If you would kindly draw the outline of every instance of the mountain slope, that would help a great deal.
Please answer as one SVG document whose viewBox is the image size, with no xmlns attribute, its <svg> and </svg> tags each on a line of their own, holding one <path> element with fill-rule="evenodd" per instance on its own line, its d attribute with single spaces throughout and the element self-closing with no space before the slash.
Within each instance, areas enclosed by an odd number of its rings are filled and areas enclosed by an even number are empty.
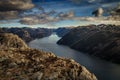
<svg viewBox="0 0 120 80">
<path fill-rule="evenodd" d="M 120 63 L 120 26 L 110 25 L 92 25 L 88 26 L 78 27 L 73 30 L 70 32 L 57 42 L 59 44 L 67 45 L 74 49 L 87 53 L 91 55 L 97 56 L 99 57 L 113 62 Z"/>
<path fill-rule="evenodd" d="M 37 38 L 40 38 L 48 36 L 52 34 L 52 30 L 51 29 L 43 28 L 29 28 L 26 27 L 22 28 L 0 28 L 0 33 L 12 33 L 17 35 L 21 38 L 26 42 L 29 42 Z"/>
</svg>

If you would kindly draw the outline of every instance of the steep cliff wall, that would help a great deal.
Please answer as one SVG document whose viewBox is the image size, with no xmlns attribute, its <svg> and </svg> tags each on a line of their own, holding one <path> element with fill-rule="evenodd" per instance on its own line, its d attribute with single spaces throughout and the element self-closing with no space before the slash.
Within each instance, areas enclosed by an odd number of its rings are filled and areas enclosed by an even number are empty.
<svg viewBox="0 0 120 80">
<path fill-rule="evenodd" d="M 103 25 L 99 25 L 95 26 L 97 25 L 84 26 L 78 27 L 73 30 L 67 34 L 61 39 L 56 43 L 60 44 L 67 45 L 74 49 L 87 53 L 91 55 L 94 55 L 105 59 L 113 62 L 120 63 L 120 26 L 110 25 L 105 25 L 101 24 Z"/>
</svg>

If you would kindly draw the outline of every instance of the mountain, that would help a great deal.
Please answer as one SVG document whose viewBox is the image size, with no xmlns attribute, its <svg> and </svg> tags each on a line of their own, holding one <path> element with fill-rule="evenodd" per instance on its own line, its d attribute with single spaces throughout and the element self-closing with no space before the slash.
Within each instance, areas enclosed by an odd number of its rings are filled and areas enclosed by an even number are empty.
<svg viewBox="0 0 120 80">
<path fill-rule="evenodd" d="M 60 39 L 57 43 L 59 44 L 66 45 L 72 48 L 88 54 L 96 56 L 107 60 L 112 62 L 119 63 L 120 63 L 120 26 L 110 25 L 106 25 L 103 24 L 99 25 L 95 26 L 97 25 L 81 26 L 80 26 L 74 29 Z"/>
<path fill-rule="evenodd" d="M 48 36 L 52 34 L 52 29 L 42 28 L 29 28 L 25 27 L 23 28 L 0 28 L 0 33 L 12 33 L 17 35 L 21 38 L 26 42 L 31 42 L 29 41 L 33 40 L 37 38 L 40 38 Z"/>
<path fill-rule="evenodd" d="M 69 79 L 76 80 L 97 80 L 97 79 L 94 74 L 90 73 L 87 69 L 74 61 L 75 60 L 63 58 L 55 56 L 53 53 L 41 51 L 40 50 L 32 49 L 26 46 L 26 45 L 23 40 L 22 40 L 16 35 L 5 33 L 0 33 L 0 79 L 3 80 L 57 80 L 71 80 Z"/>
<path fill-rule="evenodd" d="M 72 27 L 61 27 L 63 28 L 58 28 L 53 32 L 57 32 L 56 33 L 59 37 L 63 37 L 65 35 L 70 31 L 71 31 Z"/>
</svg>

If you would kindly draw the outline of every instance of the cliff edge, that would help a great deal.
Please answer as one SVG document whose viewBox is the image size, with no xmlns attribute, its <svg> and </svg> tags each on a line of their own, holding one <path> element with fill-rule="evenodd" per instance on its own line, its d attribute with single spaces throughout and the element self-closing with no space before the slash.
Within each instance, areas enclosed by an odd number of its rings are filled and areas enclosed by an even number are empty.
<svg viewBox="0 0 120 80">
<path fill-rule="evenodd" d="M 5 48 L 2 47 L 2 50 L 0 47 L 0 79 L 5 80 L 97 80 L 97 79 L 94 74 L 90 73 L 87 69 L 74 61 L 75 60 L 63 58 L 55 56 L 53 53 L 41 51 L 34 49 L 29 48 L 24 44 L 26 43 L 22 43 L 20 37 L 19 39 L 16 35 L 10 34 L 6 34 L 6 33 L 4 34 L 0 34 L 0 43 L 2 43 L 1 46 L 5 46 Z M 6 47 L 5 45 L 7 45 L 7 49 Z M 16 47 L 16 43 L 17 45 Z M 20 45 L 18 44 L 22 44 Z"/>
<path fill-rule="evenodd" d="M 18 36 L 11 33 L 0 33 L 0 49 L 11 48 L 27 48 L 28 47 L 23 40 L 18 37 Z"/>
</svg>

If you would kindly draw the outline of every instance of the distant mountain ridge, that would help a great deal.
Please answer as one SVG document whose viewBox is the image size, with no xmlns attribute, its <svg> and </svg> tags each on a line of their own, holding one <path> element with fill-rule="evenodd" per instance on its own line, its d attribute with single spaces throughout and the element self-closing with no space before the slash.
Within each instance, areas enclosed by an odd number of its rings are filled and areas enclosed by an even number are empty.
<svg viewBox="0 0 120 80">
<path fill-rule="evenodd" d="M 29 41 L 33 40 L 37 38 L 40 38 L 48 36 L 52 34 L 52 29 L 42 28 L 29 28 L 25 27 L 23 28 L 0 28 L 0 33 L 12 33 L 17 35 L 21 38 L 26 42 L 31 42 Z"/>
<path fill-rule="evenodd" d="M 62 37 L 72 30 L 74 27 L 67 27 L 69 28 L 65 27 L 63 27 L 61 28 L 55 29 L 55 31 L 53 31 L 57 33 L 55 34 L 60 37 Z"/>
</svg>

